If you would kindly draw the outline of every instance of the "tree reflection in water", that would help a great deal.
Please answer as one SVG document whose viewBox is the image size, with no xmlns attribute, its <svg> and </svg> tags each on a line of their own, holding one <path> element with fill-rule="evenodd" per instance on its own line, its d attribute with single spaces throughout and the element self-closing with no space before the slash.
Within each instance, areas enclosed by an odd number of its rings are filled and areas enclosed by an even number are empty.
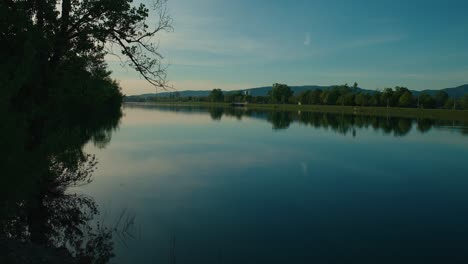
<svg viewBox="0 0 468 264">
<path fill-rule="evenodd" d="M 2 109 L 1 115 L 4 121 L 1 128 L 2 158 L 0 162 L 3 172 L 0 178 L 0 263 L 107 263 L 113 256 L 113 247 L 112 236 L 115 231 L 114 227 L 108 228 L 98 221 L 99 210 L 93 198 L 83 195 L 66 192 L 71 187 L 75 187 L 91 183 L 93 174 L 98 162 L 94 156 L 83 152 L 83 146 L 89 141 L 102 148 L 108 144 L 112 133 L 118 126 L 122 115 L 119 107 L 98 111 L 94 111 L 92 115 L 76 115 L 70 111 L 50 114 L 38 127 L 34 116 L 26 116 Z"/>
<path fill-rule="evenodd" d="M 376 131 L 381 131 L 386 135 L 391 135 L 399 137 L 407 135 L 414 127 L 419 133 L 426 133 L 434 127 L 453 127 L 451 128 L 463 127 L 459 131 L 464 135 L 468 135 L 468 124 L 460 121 L 441 120 L 429 119 L 420 119 L 389 116 L 370 116 L 353 114 L 335 113 L 295 111 L 261 110 L 245 108 L 227 107 L 186 106 L 170 105 L 141 104 L 127 104 L 127 107 L 136 107 L 150 109 L 154 109 L 160 111 L 166 111 L 190 113 L 209 113 L 213 121 L 218 121 L 224 117 L 232 117 L 240 120 L 244 117 L 254 118 L 264 120 L 272 124 L 272 130 L 279 130 L 288 129 L 292 123 L 296 122 L 300 124 L 317 128 L 322 128 L 329 129 L 337 133 L 344 135 L 352 134 L 354 136 L 358 136 L 358 132 L 357 128 L 371 128 Z"/>
</svg>

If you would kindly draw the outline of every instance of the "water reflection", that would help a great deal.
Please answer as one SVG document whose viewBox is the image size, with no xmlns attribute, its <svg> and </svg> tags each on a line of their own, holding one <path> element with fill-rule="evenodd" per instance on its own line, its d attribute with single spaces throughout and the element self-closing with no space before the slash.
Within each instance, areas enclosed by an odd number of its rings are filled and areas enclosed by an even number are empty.
<svg viewBox="0 0 468 264">
<path fill-rule="evenodd" d="M 288 129 L 292 123 L 296 123 L 317 128 L 326 128 L 343 135 L 352 134 L 354 137 L 358 135 L 357 129 L 370 128 L 376 131 L 382 131 L 385 135 L 404 136 L 411 132 L 414 129 L 421 133 L 425 133 L 436 127 L 447 127 L 458 131 L 463 135 L 468 135 L 468 123 L 459 121 L 428 119 L 421 119 L 387 116 L 372 116 L 345 114 L 315 112 L 293 111 L 277 111 L 257 110 L 245 108 L 190 106 L 164 105 L 143 104 L 127 104 L 126 107 L 135 107 L 149 109 L 156 109 L 160 111 L 180 112 L 185 114 L 196 113 L 208 113 L 213 121 L 220 121 L 223 117 L 232 117 L 240 120 L 245 117 L 265 120 L 271 124 L 273 130 L 281 130 Z"/>
<path fill-rule="evenodd" d="M 39 260 L 43 263 L 107 263 L 113 256 L 112 236 L 115 230 L 104 225 L 96 219 L 99 214 L 98 208 L 92 197 L 68 192 L 69 187 L 75 187 L 90 183 L 98 162 L 94 156 L 83 152 L 83 145 L 90 141 L 100 148 L 104 148 L 110 141 L 112 132 L 118 128 L 122 114 L 120 108 L 108 109 L 88 115 L 66 110 L 64 112 L 27 116 L 19 112 L 3 108 L 0 112 L 3 122 L 0 130 L 2 143 L 0 164 L 2 171 L 0 182 L 0 263 L 34 263 Z"/>
<path fill-rule="evenodd" d="M 390 258 L 388 262 L 405 263 L 403 257 L 409 254 L 431 257 L 435 254 L 446 256 L 465 256 L 466 236 L 468 215 L 463 210 L 466 206 L 467 169 L 463 160 L 467 153 L 467 146 L 460 135 L 436 127 L 450 124 L 443 121 L 385 117 L 371 117 L 321 113 L 265 111 L 232 108 L 166 107 L 150 105 L 126 105 L 125 116 L 119 130 L 105 150 L 99 150 L 110 138 L 112 129 L 96 130 L 104 133 L 91 133 L 83 138 L 96 140 L 84 149 L 100 158 L 99 169 L 95 174 L 96 181 L 80 190 L 96 199 L 96 203 L 69 202 L 68 191 L 62 192 L 46 186 L 72 186 L 87 183 L 95 162 L 90 155 L 79 162 L 74 158 L 64 166 L 65 157 L 49 160 L 49 171 L 62 171 L 74 164 L 83 169 L 70 171 L 70 175 L 56 176 L 44 187 L 45 196 L 40 199 L 15 198 L 21 204 L 40 200 L 47 214 L 43 223 L 60 223 L 42 229 L 73 234 L 67 237 L 81 237 L 74 231 L 84 229 L 83 244 L 73 247 L 67 246 L 73 257 L 89 255 L 89 259 L 107 259 L 115 253 L 111 263 L 343 263 L 351 262 L 378 263 L 382 256 Z M 96 204 L 103 210 L 113 205 L 124 206 L 138 213 L 138 226 L 135 238 L 122 245 L 116 240 L 118 234 L 95 224 L 99 214 Z M 29 228 L 27 220 L 16 221 L 12 216 L 31 214 L 10 201 L 9 218 L 1 222 L 5 230 L 17 230 L 12 224 L 22 221 L 25 230 Z M 56 249 L 65 243 L 71 244 L 53 232 L 42 232 L 46 238 L 42 243 Z M 72 204 L 61 211 L 50 209 L 49 199 L 55 199 L 58 204 Z M 62 226 L 60 215 L 70 215 L 79 220 Z M 99 252 L 87 252 L 87 241 L 99 241 L 92 248 L 102 248 Z M 17 237 L 9 241 L 32 240 L 29 234 L 25 238 Z M 73 216 L 71 208 L 83 213 Z M 62 179 L 81 179 L 75 183 Z M 80 149 L 78 144 L 67 152 Z M 431 134 L 420 134 L 432 128 Z M 54 157 L 63 151 L 53 151 Z M 80 255 L 73 252 L 86 252 Z"/>
</svg>

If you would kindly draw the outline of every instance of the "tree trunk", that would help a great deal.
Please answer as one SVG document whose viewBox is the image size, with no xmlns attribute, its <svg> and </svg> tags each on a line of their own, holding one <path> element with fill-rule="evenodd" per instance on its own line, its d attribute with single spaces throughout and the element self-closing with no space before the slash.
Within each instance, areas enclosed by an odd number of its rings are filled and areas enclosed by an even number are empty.
<svg viewBox="0 0 468 264">
<path fill-rule="evenodd" d="M 57 68 L 65 53 L 68 48 L 68 38 L 67 34 L 70 22 L 71 0 L 62 0 L 62 6 L 60 24 L 60 29 L 55 41 L 52 59 L 51 60 L 51 67 L 54 71 Z"/>
</svg>

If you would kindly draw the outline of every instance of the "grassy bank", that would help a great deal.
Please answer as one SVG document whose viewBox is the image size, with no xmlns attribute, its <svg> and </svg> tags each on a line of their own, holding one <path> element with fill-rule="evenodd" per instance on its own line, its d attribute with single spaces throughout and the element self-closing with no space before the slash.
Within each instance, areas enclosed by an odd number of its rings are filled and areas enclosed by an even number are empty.
<svg viewBox="0 0 468 264">
<path fill-rule="evenodd" d="M 251 109 L 264 110 L 294 111 L 317 112 L 364 115 L 371 116 L 388 116 L 414 118 L 425 119 L 434 119 L 460 121 L 468 121 L 468 110 L 429 109 L 407 108 L 400 108 L 392 107 L 388 108 L 384 107 L 364 107 L 352 106 L 306 105 L 280 104 L 248 104 L 247 108 Z M 229 103 L 194 102 L 193 102 L 157 102 L 153 104 L 160 105 L 183 106 L 195 106 L 218 107 L 232 107 Z"/>
</svg>

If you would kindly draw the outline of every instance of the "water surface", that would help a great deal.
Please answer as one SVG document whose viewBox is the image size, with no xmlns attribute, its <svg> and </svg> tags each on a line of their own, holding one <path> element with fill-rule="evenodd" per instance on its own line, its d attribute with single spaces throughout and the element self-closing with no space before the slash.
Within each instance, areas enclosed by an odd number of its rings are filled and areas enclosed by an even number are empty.
<svg viewBox="0 0 468 264">
<path fill-rule="evenodd" d="M 468 126 L 455 122 L 379 117 L 368 117 L 317 113 L 252 111 L 244 109 L 209 109 L 194 107 L 168 107 L 144 105 L 126 105 L 119 129 L 105 149 L 89 142 L 84 151 L 96 155 L 99 163 L 92 183 L 74 190 L 94 198 L 100 209 L 103 222 L 115 221 L 121 213 L 135 219 L 127 235 L 114 236 L 115 247 L 113 263 L 421 263 L 435 262 L 444 263 L 468 260 Z"/>
</svg>

